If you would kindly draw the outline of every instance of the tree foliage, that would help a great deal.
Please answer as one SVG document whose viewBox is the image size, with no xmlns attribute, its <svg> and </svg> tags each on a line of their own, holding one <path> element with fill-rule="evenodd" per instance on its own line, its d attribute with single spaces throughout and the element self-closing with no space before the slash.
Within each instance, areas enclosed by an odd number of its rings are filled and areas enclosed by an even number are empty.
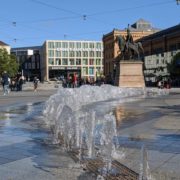
<svg viewBox="0 0 180 180">
<path fill-rule="evenodd" d="M 16 60 L 16 59 L 15 55 L 8 54 L 8 53 L 6 49 L 1 49 L 0 47 L 0 74 L 1 76 L 3 72 L 6 71 L 8 72 L 6 73 L 8 73 L 10 77 L 12 77 L 17 74 L 18 68 L 19 66 Z"/>
<path fill-rule="evenodd" d="M 169 72 L 171 76 L 180 76 L 180 52 L 178 52 L 173 58 L 171 62 L 169 63 L 167 63 L 167 67 L 168 71 Z"/>
</svg>

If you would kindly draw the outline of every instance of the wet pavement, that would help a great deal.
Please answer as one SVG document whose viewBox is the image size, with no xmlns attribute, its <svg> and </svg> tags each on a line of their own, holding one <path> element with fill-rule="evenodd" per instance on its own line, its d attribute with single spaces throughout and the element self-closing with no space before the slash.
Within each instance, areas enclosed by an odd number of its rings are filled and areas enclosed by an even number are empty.
<svg viewBox="0 0 180 180">
<path fill-rule="evenodd" d="M 117 120 L 118 130 L 119 143 L 122 151 L 125 152 L 125 158 L 120 160 L 123 164 L 137 172 L 141 171 L 140 170 L 141 152 L 142 145 L 147 149 L 147 161 L 149 165 L 150 169 L 149 170 L 153 177 L 158 180 L 160 179 L 165 180 L 176 179 L 180 179 L 180 171 L 179 173 L 180 165 L 180 92 L 170 92 L 170 95 L 161 97 L 151 98 L 140 101 L 128 103 L 122 106 L 117 107 L 114 111 Z"/>
<path fill-rule="evenodd" d="M 60 180 L 86 179 L 83 175 L 82 168 L 71 159 L 68 154 L 64 152 L 61 148 L 50 143 L 51 139 L 50 132 L 46 127 L 43 120 L 42 111 L 45 100 L 47 100 L 50 95 L 56 92 L 56 90 L 50 90 L 35 92 L 31 91 L 17 92 L 13 92 L 7 96 L 3 96 L 0 93 L 0 180 L 37 180 L 53 180 L 62 179 Z M 144 99 L 136 102 L 129 102 L 117 107 L 114 111 L 117 120 L 118 132 L 120 147 L 119 151 L 123 151 L 125 156 L 120 162 L 139 173 L 141 157 L 141 148 L 143 144 L 146 148 L 148 154 L 147 158 L 150 169 L 150 171 L 156 179 L 169 180 L 171 179 L 176 180 L 180 179 L 180 117 L 180 90 L 172 89 L 169 96 Z"/>
<path fill-rule="evenodd" d="M 50 136 L 49 137 L 50 132 L 49 131 L 44 124 L 42 113 L 44 102 L 51 94 L 55 93 L 54 89 L 49 91 L 43 91 L 35 93 L 31 92 L 12 93 L 7 96 L 0 96 L 0 180 L 40 180 L 73 179 L 77 179 L 78 176 L 80 176 L 82 170 L 66 153 L 57 146 L 53 145 L 49 142 Z"/>
</svg>

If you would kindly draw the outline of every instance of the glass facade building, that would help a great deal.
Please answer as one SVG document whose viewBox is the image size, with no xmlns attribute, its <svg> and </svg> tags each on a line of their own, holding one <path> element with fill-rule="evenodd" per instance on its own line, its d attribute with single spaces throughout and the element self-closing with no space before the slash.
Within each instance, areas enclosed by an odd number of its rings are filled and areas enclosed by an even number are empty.
<svg viewBox="0 0 180 180">
<path fill-rule="evenodd" d="M 44 64 L 42 68 L 43 79 L 46 80 L 50 80 L 53 78 L 58 78 L 62 76 L 66 77 L 70 74 L 76 73 L 82 78 L 91 78 L 95 80 L 100 73 L 103 72 L 103 45 L 101 41 L 78 41 L 58 40 L 47 40 L 43 45 L 43 56 Z"/>
</svg>

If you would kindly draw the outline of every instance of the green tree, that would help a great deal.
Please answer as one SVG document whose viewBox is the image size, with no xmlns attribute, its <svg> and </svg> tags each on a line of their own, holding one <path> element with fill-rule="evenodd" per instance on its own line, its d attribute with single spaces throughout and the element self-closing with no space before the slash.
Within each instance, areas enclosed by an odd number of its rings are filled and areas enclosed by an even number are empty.
<svg viewBox="0 0 180 180">
<path fill-rule="evenodd" d="M 0 77 L 4 71 L 7 71 L 10 77 L 12 77 L 17 74 L 18 68 L 19 66 L 16 60 L 16 59 L 15 55 L 8 54 L 7 50 L 5 49 L 1 49 L 0 47 Z"/>
<path fill-rule="evenodd" d="M 167 63 L 167 69 L 170 74 L 171 77 L 175 77 L 180 76 L 180 52 L 178 52 L 173 58 L 171 62 L 169 63 Z"/>
</svg>

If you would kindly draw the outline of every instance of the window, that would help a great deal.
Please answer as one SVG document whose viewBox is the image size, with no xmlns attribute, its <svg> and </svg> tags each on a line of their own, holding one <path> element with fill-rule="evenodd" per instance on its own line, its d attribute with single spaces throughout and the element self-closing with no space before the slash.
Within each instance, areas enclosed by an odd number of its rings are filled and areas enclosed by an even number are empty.
<svg viewBox="0 0 180 180">
<path fill-rule="evenodd" d="M 88 75 L 88 68 L 87 67 L 83 67 L 83 75 Z"/>
<path fill-rule="evenodd" d="M 35 62 L 32 62 L 32 69 L 35 69 Z"/>
<path fill-rule="evenodd" d="M 89 70 L 89 75 L 94 75 L 94 67 L 90 67 Z"/>
<path fill-rule="evenodd" d="M 49 66 L 50 65 L 54 65 L 54 59 L 53 58 L 49 58 L 48 61 Z"/>
<path fill-rule="evenodd" d="M 68 43 L 66 42 L 62 42 L 62 48 L 68 48 Z"/>
<path fill-rule="evenodd" d="M 40 68 L 39 63 L 40 62 L 36 62 L 36 68 L 39 69 Z"/>
<path fill-rule="evenodd" d="M 54 48 L 54 42 L 48 42 L 48 48 L 50 48 L 50 49 Z"/>
<path fill-rule="evenodd" d="M 88 57 L 88 51 L 83 51 L 83 57 Z"/>
<path fill-rule="evenodd" d="M 75 65 L 75 60 L 73 59 L 68 60 L 70 61 L 70 65 Z"/>
<path fill-rule="evenodd" d="M 62 65 L 68 65 L 68 59 L 64 58 L 62 60 Z"/>
<path fill-rule="evenodd" d="M 83 65 L 88 65 L 88 59 L 83 59 Z"/>
<path fill-rule="evenodd" d="M 68 51 L 62 51 L 62 57 L 68 57 Z"/>
<path fill-rule="evenodd" d="M 27 67 L 28 63 L 25 63 L 25 69 L 27 69 L 28 65 Z"/>
<path fill-rule="evenodd" d="M 90 57 L 94 57 L 94 51 L 90 51 Z"/>
<path fill-rule="evenodd" d="M 48 56 L 50 57 L 54 57 L 54 50 L 48 50 Z"/>
<path fill-rule="evenodd" d="M 83 44 L 83 49 L 87 49 L 88 47 L 88 43 L 83 43 L 82 46 Z"/>
<path fill-rule="evenodd" d="M 59 51 L 55 51 L 55 55 L 56 57 L 60 57 L 61 56 L 61 52 Z"/>
<path fill-rule="evenodd" d="M 101 51 L 96 51 L 96 57 L 101 57 Z"/>
<path fill-rule="evenodd" d="M 61 65 L 61 61 L 58 57 L 55 61 L 56 61 L 56 65 Z"/>
<path fill-rule="evenodd" d="M 76 59 L 76 65 L 81 65 L 81 59 Z"/>
<path fill-rule="evenodd" d="M 61 48 L 61 42 L 55 42 L 55 48 Z"/>
<path fill-rule="evenodd" d="M 76 51 L 76 57 L 81 57 L 81 51 Z"/>
<path fill-rule="evenodd" d="M 96 48 L 100 50 L 101 48 L 101 43 L 96 43 Z"/>
<path fill-rule="evenodd" d="M 94 59 L 89 59 L 89 65 L 94 65 Z"/>
<path fill-rule="evenodd" d="M 74 51 L 69 51 L 69 55 L 70 57 L 74 57 L 75 55 Z"/>
<path fill-rule="evenodd" d="M 74 47 L 75 49 L 75 45 L 74 42 L 70 42 L 69 44 L 69 48 L 73 49 Z"/>
<path fill-rule="evenodd" d="M 81 42 L 77 42 L 76 44 L 76 48 L 79 48 L 77 49 L 81 48 Z"/>
<path fill-rule="evenodd" d="M 96 65 L 101 65 L 101 59 L 96 59 Z"/>
<path fill-rule="evenodd" d="M 94 43 L 90 43 L 89 46 L 90 48 L 94 49 Z"/>
</svg>

